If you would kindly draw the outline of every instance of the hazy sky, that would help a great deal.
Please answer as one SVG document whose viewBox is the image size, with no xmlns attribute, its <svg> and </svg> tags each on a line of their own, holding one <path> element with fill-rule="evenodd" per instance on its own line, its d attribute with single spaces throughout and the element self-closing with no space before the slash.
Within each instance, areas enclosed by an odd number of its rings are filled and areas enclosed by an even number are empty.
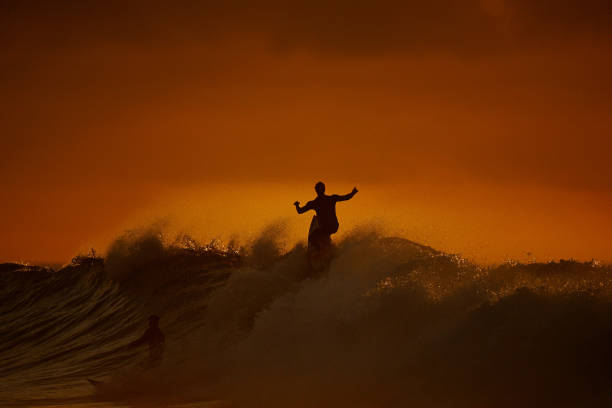
<svg viewBox="0 0 612 408">
<path fill-rule="evenodd" d="M 0 152 L 0 203 L 0 260 L 65 261 L 89 244 L 102 248 L 125 228 L 165 215 L 205 236 L 243 234 L 278 218 L 290 219 L 298 233 L 308 225 L 308 217 L 294 215 L 291 201 L 311 199 L 313 184 L 322 178 L 333 192 L 347 192 L 356 184 L 362 192 L 344 207 L 344 231 L 360 223 L 377 220 L 410 238 L 488 262 L 512 257 L 612 259 L 612 164 L 611 74 L 612 70 L 612 4 L 608 0 L 312 1 L 173 1 L 3 1 L 0 5 Z"/>
</svg>

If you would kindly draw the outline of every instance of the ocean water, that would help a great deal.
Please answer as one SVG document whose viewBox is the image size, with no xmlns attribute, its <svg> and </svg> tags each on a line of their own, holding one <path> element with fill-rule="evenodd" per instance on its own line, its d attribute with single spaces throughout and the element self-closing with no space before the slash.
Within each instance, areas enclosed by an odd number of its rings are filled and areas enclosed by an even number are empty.
<svg viewBox="0 0 612 408">
<path fill-rule="evenodd" d="M 356 230 L 337 244 L 329 269 L 315 274 L 310 270 L 304 246 L 285 248 L 276 228 L 270 228 L 254 241 L 240 248 L 213 243 L 204 247 L 186 236 L 169 243 L 154 229 L 119 237 L 103 258 L 81 257 L 58 269 L 12 264 L 0 264 L 0 406 L 127 407 L 498 407 L 536 406 L 543 407 L 611 406 L 612 397 L 612 267 L 594 262 L 506 263 L 488 268 L 401 238 L 387 237 L 371 229 Z M 126 350 L 124 346 L 145 332 L 149 314 L 158 314 L 167 345 L 163 363 L 155 369 L 146 369 L 147 348 Z M 86 378 L 105 382 L 102 387 L 92 387 Z"/>
</svg>

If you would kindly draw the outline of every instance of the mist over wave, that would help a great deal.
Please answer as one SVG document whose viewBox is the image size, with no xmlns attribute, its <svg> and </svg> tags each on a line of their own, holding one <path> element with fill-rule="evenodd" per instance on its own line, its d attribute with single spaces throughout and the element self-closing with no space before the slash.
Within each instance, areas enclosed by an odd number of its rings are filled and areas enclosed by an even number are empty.
<svg viewBox="0 0 612 408">
<path fill-rule="evenodd" d="M 86 400 L 94 392 L 84 378 L 104 379 L 110 385 L 92 398 L 113 401 L 181 401 L 222 400 L 238 406 L 271 407 L 388 407 L 413 405 L 425 407 L 605 406 L 612 402 L 612 302 L 611 267 L 594 262 L 508 263 L 486 268 L 401 238 L 387 237 L 371 227 L 358 228 L 336 244 L 336 253 L 326 273 L 311 274 L 304 245 L 284 248 L 282 224 L 273 224 L 248 244 L 214 242 L 204 245 L 183 234 L 170 240 L 156 227 L 124 234 L 111 245 L 104 259 L 81 257 L 59 270 L 11 264 L 0 265 L 0 402 L 43 404 L 63 399 Z M 147 350 L 125 351 L 122 347 L 144 332 L 148 314 L 161 315 L 160 326 L 166 335 L 167 349 L 162 367 L 148 371 L 138 368 Z"/>
</svg>

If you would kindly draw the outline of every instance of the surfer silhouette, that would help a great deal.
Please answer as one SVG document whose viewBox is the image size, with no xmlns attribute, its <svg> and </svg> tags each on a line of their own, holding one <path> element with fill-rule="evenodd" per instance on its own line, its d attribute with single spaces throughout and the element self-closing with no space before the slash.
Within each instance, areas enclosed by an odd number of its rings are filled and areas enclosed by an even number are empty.
<svg viewBox="0 0 612 408">
<path fill-rule="evenodd" d="M 155 315 L 151 315 L 149 318 L 149 327 L 142 336 L 128 345 L 128 348 L 134 348 L 148 343 L 149 351 L 149 360 L 147 366 L 150 368 L 157 366 L 161 363 L 165 346 L 165 337 L 159 326 L 159 317 Z"/>
<path fill-rule="evenodd" d="M 359 191 L 355 188 L 347 195 L 332 195 L 330 196 L 325 194 L 325 184 L 319 181 L 315 186 L 317 197 L 302 207 L 301 208 L 298 200 L 294 204 L 299 215 L 313 209 L 316 213 L 311 222 L 308 238 L 308 247 L 311 252 L 313 250 L 320 253 L 325 251 L 331 247 L 331 235 L 338 231 L 339 225 L 336 213 L 336 203 L 340 201 L 345 201 L 350 199 Z"/>
</svg>

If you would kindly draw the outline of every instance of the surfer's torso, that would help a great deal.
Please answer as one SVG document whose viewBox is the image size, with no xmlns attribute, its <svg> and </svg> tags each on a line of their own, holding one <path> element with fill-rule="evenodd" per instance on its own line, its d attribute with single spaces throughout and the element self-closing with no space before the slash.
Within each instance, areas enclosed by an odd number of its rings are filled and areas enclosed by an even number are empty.
<svg viewBox="0 0 612 408">
<path fill-rule="evenodd" d="M 314 209 L 316 213 L 319 227 L 320 229 L 328 234 L 332 234 L 338 231 L 339 223 L 336 214 L 336 204 L 339 196 L 335 195 L 330 196 L 322 195 L 307 203 L 305 207 Z"/>
<path fill-rule="evenodd" d="M 146 342 L 147 342 L 150 348 L 158 348 L 163 345 L 165 341 L 165 337 L 161 330 L 157 328 L 153 329 L 154 328 L 149 328 L 145 333 L 146 338 Z"/>
<path fill-rule="evenodd" d="M 153 328 L 149 327 L 143 336 L 142 336 L 140 341 L 148 345 L 149 347 L 150 361 L 160 361 L 163 355 L 164 348 L 165 344 L 165 337 L 159 328 Z"/>
</svg>

